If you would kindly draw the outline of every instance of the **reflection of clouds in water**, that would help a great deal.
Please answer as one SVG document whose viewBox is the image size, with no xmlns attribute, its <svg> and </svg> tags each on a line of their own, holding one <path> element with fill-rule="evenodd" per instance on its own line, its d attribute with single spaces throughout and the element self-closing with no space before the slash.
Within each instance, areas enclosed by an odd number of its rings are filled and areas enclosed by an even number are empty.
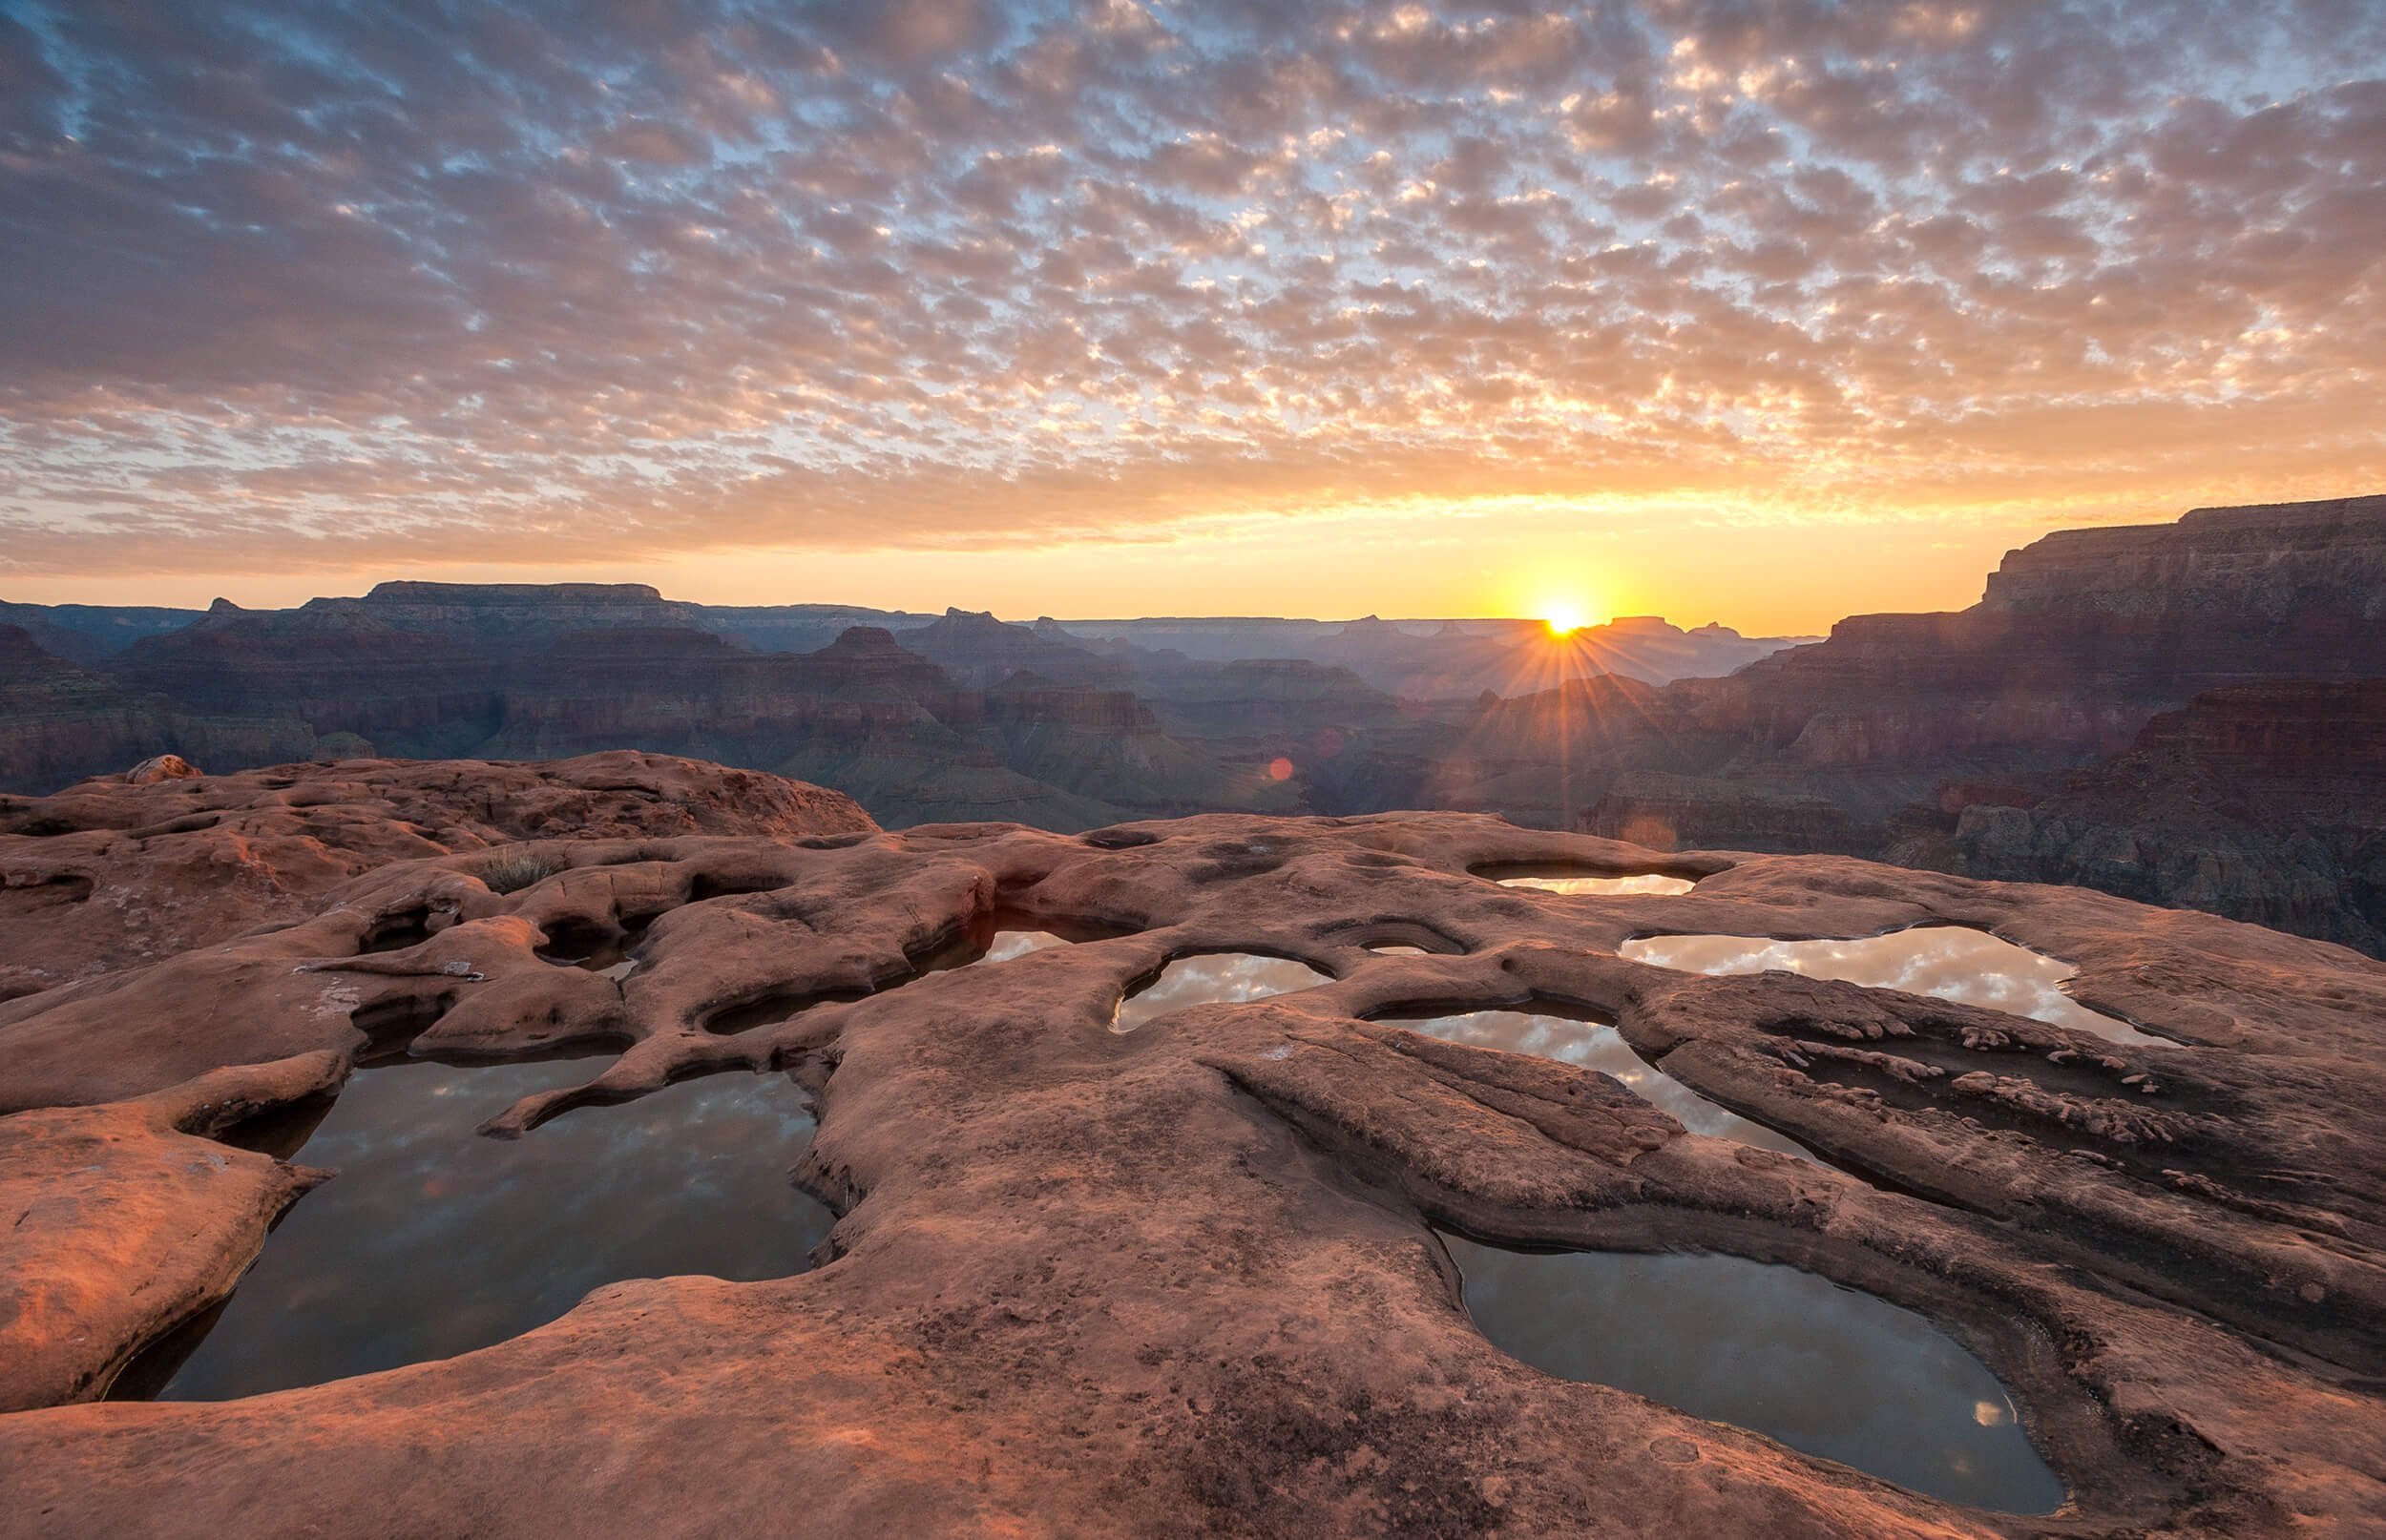
<svg viewBox="0 0 2386 1540">
<path fill-rule="evenodd" d="M 1151 986 L 1122 1001 L 1112 1030 L 1127 1032 L 1162 1014 L 1196 1005 L 1249 1001 L 1331 983 L 1330 976 L 1299 962 L 1249 953 L 1224 953 L 1181 958 L 1169 963 Z"/>
<path fill-rule="evenodd" d="M 1715 1104 L 1640 1058 L 1613 1027 L 1547 1014 L 1496 1009 L 1420 1020 L 1399 1020 L 1389 1023 L 1472 1046 L 1527 1053 L 1594 1070 L 1612 1076 L 1639 1096 L 1671 1115 L 1692 1133 L 1727 1139 L 1812 1160 L 1814 1156 L 1788 1137 Z"/>
<path fill-rule="evenodd" d="M 834 1217 L 786 1180 L 814 1129 L 795 1088 L 783 1078 L 726 1074 L 687 1081 L 625 1105 L 579 1109 L 511 1142 L 477 1135 L 476 1127 L 523 1094 L 586 1078 L 555 1063 L 465 1068 L 414 1062 L 367 1070 L 353 1078 L 298 1158 L 341 1174 L 293 1207 L 211 1331 L 163 1392 L 173 1399 L 225 1399 L 450 1356 L 511 1337 L 562 1314 L 595 1286 L 622 1279 L 697 1273 L 747 1280 L 800 1273 Z"/>
<path fill-rule="evenodd" d="M 1429 955 L 1425 948 L 1413 946 L 1380 946 L 1366 948 L 1371 952 L 1387 956 L 1418 956 Z"/>
<path fill-rule="evenodd" d="M 977 961 L 983 963 L 999 963 L 1054 947 L 1067 945 L 1065 938 L 1048 931 L 1005 930 L 996 933 L 987 950 Z"/>
<path fill-rule="evenodd" d="M 2067 965 L 1976 928 L 1930 926 L 1856 940 L 1777 941 L 1770 938 L 1704 935 L 1652 937 L 1626 942 L 1619 950 L 1625 957 L 1662 967 L 1711 974 L 1734 974 L 1781 969 L 1811 977 L 1896 989 L 1994 1009 L 2125 1043 L 2165 1043 L 2075 1002 L 2058 987 L 2076 971 Z"/>
<path fill-rule="evenodd" d="M 1448 1238 L 1464 1276 L 1466 1306 L 1485 1337 L 1506 1353 L 1555 1375 L 1618 1386 L 1702 1417 L 1752 1428 L 1811 1454 L 1837 1460 L 1934 1497 L 2007 1511 L 2045 1512 L 2062 1504 L 2063 1488 L 2015 1423 L 2004 1389 L 1985 1366 L 1923 1317 L 1806 1272 L 1715 1255 L 1517 1254 Z"/>
<path fill-rule="evenodd" d="M 1679 895 L 1691 892 L 1694 884 L 1691 881 L 1659 874 L 1639 874 L 1620 877 L 1517 877 L 1498 880 L 1499 885 L 1527 888 L 1567 895 L 1653 894 Z"/>
</svg>

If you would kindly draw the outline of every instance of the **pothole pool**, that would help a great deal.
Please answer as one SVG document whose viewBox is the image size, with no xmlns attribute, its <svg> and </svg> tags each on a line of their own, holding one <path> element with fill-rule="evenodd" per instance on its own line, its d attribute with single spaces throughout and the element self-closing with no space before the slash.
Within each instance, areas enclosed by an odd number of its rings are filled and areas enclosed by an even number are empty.
<svg viewBox="0 0 2386 1540">
<path fill-rule="evenodd" d="M 1691 880 L 1662 874 L 1646 873 L 1617 876 L 1585 874 L 1560 870 L 1552 872 L 1526 872 L 1511 875 L 1493 874 L 1491 879 L 1502 885 L 1572 896 L 1645 894 L 1675 896 L 1690 893 L 1695 885 Z"/>
<path fill-rule="evenodd" d="M 1985 1364 L 1921 1315 L 1798 1269 L 1719 1255 L 1513 1251 L 1443 1236 L 1461 1274 L 1466 1309 L 1485 1338 L 1509 1355 L 1557 1377 L 1615 1386 L 1710 1421 L 1732 1424 L 1948 1503 L 2039 1515 L 2062 1506 L 2066 1489 L 2021 1430 L 2010 1396 Z"/>
<path fill-rule="evenodd" d="M 1121 1002 L 1111 1027 L 1115 1032 L 1130 1032 L 1157 1017 L 1196 1005 L 1248 1001 L 1304 989 L 1332 982 L 1330 975 L 1293 960 L 1254 953 L 1231 952 L 1185 956 L 1172 960 L 1146 985 L 1130 992 Z"/>
<path fill-rule="evenodd" d="M 2117 1043 L 2166 1045 L 2170 1040 L 2149 1035 L 2072 999 L 2060 986 L 2077 971 L 2067 964 L 1971 926 L 1929 926 L 1851 940 L 1779 941 L 1770 938 L 1704 934 L 1647 937 L 1625 942 L 1618 950 L 1625 958 L 1665 968 L 1709 974 L 1743 974 L 1773 969 L 1945 999 L 1992 1009 L 2090 1033 Z"/>
<path fill-rule="evenodd" d="M 471 1066 L 405 1061 L 359 1071 L 329 1107 L 293 1159 L 339 1172 L 289 1209 L 228 1301 L 147 1351 L 128 1368 L 114 1394 L 214 1402 L 450 1357 L 508 1339 L 563 1315 L 594 1287 L 620 1280 L 697 1273 L 747 1281 L 801 1273 L 834 1221 L 831 1212 L 789 1182 L 815 1128 L 798 1089 L 785 1077 L 726 1073 L 692 1079 L 621 1105 L 581 1108 L 512 1141 L 478 1135 L 476 1128 L 524 1094 L 585 1080 L 586 1073 L 555 1062 Z"/>
<path fill-rule="evenodd" d="M 1815 1155 L 1783 1134 L 1723 1108 L 1640 1058 L 1613 1026 L 1544 1010 L 1488 1009 L 1426 1017 L 1378 1017 L 1386 1023 L 1473 1046 L 1531 1054 L 1598 1071 L 1615 1078 L 1640 1097 L 1668 1113 L 1691 1132 L 1815 1160 Z"/>
</svg>

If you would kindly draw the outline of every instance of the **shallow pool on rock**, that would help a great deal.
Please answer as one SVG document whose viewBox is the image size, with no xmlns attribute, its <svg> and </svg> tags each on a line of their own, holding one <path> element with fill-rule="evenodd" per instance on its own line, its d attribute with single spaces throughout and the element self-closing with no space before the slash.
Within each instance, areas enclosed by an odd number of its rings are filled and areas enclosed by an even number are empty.
<svg viewBox="0 0 2386 1540">
<path fill-rule="evenodd" d="M 1602 1072 L 1676 1119 L 1692 1133 L 1725 1138 L 1814 1161 L 1817 1157 L 1790 1138 L 1716 1104 L 1640 1058 L 1613 1026 L 1543 1011 L 1489 1009 L 1422 1018 L 1378 1018 L 1390 1024 L 1473 1046 L 1532 1054 Z"/>
<path fill-rule="evenodd" d="M 1238 952 L 1187 956 L 1172 960 L 1149 985 L 1129 994 L 1120 1004 L 1111 1030 L 1126 1033 L 1160 1016 L 1196 1005 L 1254 1000 L 1312 988 L 1331 981 L 1331 976 L 1296 961 L 1259 954 Z"/>
<path fill-rule="evenodd" d="M 1565 895 L 1627 895 L 1634 894 L 1679 895 L 1693 891 L 1693 881 L 1661 874 L 1636 874 L 1620 876 L 1562 875 L 1523 875 L 1494 878 L 1500 885 L 1532 889 Z"/>
<path fill-rule="evenodd" d="M 1743 974 L 1773 969 L 1936 997 L 1992 1009 L 2094 1034 L 2117 1043 L 2166 1044 L 2170 1040 L 2148 1035 L 2075 1001 L 2059 987 L 2077 971 L 2068 965 L 1971 926 L 1930 926 L 1852 940 L 1780 941 L 1769 938 L 1719 935 L 1672 935 L 1628 940 L 1620 949 L 1622 956 L 1661 967 L 1710 974 Z"/>
<path fill-rule="evenodd" d="M 1524 1253 L 1443 1237 L 1463 1276 L 1466 1307 L 1482 1334 L 1501 1351 L 1556 1376 L 1617 1386 L 1709 1421 L 1733 1424 L 1941 1500 L 2003 1511 L 2044 1514 L 2062 1505 L 2065 1489 L 2018 1425 L 2011 1400 L 1987 1367 L 1925 1317 L 1800 1270 L 1708 1254 Z"/>
<path fill-rule="evenodd" d="M 1070 938 L 1048 930 L 1009 929 L 995 932 L 975 963 L 999 963 L 1040 950 L 1072 944 Z"/>
<path fill-rule="evenodd" d="M 595 1286 L 625 1279 L 698 1274 L 749 1281 L 804 1272 L 834 1216 L 788 1181 L 814 1132 L 800 1091 L 785 1077 L 724 1073 L 686 1081 L 625 1104 L 581 1108 L 512 1141 L 479 1135 L 476 1127 L 528 1093 L 585 1081 L 589 1067 L 546 1063 L 463 1067 L 417 1060 L 359 1071 L 293 1158 L 341 1173 L 296 1202 L 220 1311 L 174 1335 L 129 1369 L 117 1394 L 220 1401 L 461 1354 L 512 1337 L 563 1315 Z"/>
</svg>

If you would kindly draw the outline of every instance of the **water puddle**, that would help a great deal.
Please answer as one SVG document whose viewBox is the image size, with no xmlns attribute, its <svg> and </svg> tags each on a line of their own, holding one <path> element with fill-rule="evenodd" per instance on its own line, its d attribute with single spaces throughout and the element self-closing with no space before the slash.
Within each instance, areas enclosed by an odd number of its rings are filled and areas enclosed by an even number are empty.
<svg viewBox="0 0 2386 1540">
<path fill-rule="evenodd" d="M 1620 955 L 1656 966 L 1708 974 L 1742 974 L 1772 969 L 1936 997 L 1991 1009 L 2093 1034 L 2116 1043 L 2167 1045 L 2170 1040 L 2150 1035 L 2072 1000 L 2059 986 L 2077 971 L 2068 965 L 1973 927 L 1931 926 L 1852 940 L 1780 941 L 1763 937 L 1675 934 L 1624 942 Z"/>
<path fill-rule="evenodd" d="M 1121 1033 L 1132 1031 L 1157 1017 L 1196 1005 L 1256 1000 L 1332 982 L 1331 976 L 1296 961 L 1252 953 L 1216 953 L 1177 958 L 1166 966 L 1152 982 L 1129 994 L 1120 1004 L 1111 1029 Z"/>
<path fill-rule="evenodd" d="M 1817 1156 L 1781 1134 L 1721 1107 L 1641 1059 L 1613 1026 L 1540 1010 L 1493 1009 L 1415 1019 L 1384 1017 L 1377 1019 L 1451 1041 L 1479 1047 L 1531 1054 L 1607 1073 L 1696 1134 L 1727 1139 L 1820 1163 Z"/>
<path fill-rule="evenodd" d="M 973 966 L 976 963 L 1000 963 L 1041 950 L 1071 944 L 1070 938 L 1049 930 L 1006 929 L 994 932 L 981 956 L 973 960 Z"/>
<path fill-rule="evenodd" d="M 1676 896 L 1692 892 L 1694 881 L 1667 875 L 1649 873 L 1616 876 L 1593 875 L 1557 871 L 1496 876 L 1492 879 L 1501 885 L 1572 896 L 1592 895 L 1660 895 Z"/>
<path fill-rule="evenodd" d="M 358 1072 L 302 1147 L 300 1161 L 341 1173 L 295 1203 L 225 1304 L 150 1349 L 126 1371 L 114 1395 L 209 1402 L 314 1384 L 453 1355 L 509 1339 L 564 1314 L 594 1287 L 619 1280 L 698 1273 L 744 1281 L 805 1272 L 834 1217 L 787 1180 L 814 1133 L 799 1091 L 784 1077 L 726 1073 L 693 1079 L 622 1105 L 576 1110 L 514 1141 L 479 1136 L 476 1127 L 522 1095 L 586 1078 L 555 1062 L 470 1067 L 408 1060 Z"/>
<path fill-rule="evenodd" d="M 998 908 L 978 916 L 957 945 L 968 952 L 958 966 L 1001 962 L 1057 947 L 1120 937 L 1136 933 L 1133 926 L 1070 918 L 1038 917 L 1010 908 Z"/>
<path fill-rule="evenodd" d="M 1347 936 L 1368 950 L 1385 955 L 1465 955 L 1469 949 L 1464 944 L 1434 927 L 1413 921 L 1385 920 L 1367 924 Z"/>
<path fill-rule="evenodd" d="M 536 950 L 537 957 L 554 966 L 577 968 L 619 983 L 636 970 L 639 963 L 635 955 L 654 916 L 632 919 L 619 926 L 558 924 L 550 928 L 547 944 Z"/>
<path fill-rule="evenodd" d="M 1524 1253 L 1443 1237 L 1463 1274 L 1465 1305 L 1481 1333 L 1503 1352 L 1554 1375 L 1622 1388 L 1704 1419 L 1748 1427 L 1806 1453 L 1839 1462 L 1915 1491 L 1952 1503 L 2014 1513 L 2048 1513 L 2063 1504 L 2064 1488 L 2020 1429 L 2009 1397 L 1989 1368 L 1917 1313 L 1792 1268 L 1707 1254 Z"/>
</svg>

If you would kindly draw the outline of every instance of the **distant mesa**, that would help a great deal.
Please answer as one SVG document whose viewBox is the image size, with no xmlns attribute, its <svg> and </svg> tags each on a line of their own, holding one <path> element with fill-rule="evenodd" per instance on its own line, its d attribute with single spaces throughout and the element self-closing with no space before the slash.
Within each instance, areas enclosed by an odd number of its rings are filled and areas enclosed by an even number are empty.
<svg viewBox="0 0 2386 1540">
<path fill-rule="evenodd" d="M 1497 813 L 1521 824 L 1595 829 L 1682 848 L 1833 850 L 1985 873 L 2048 876 L 2259 921 L 2386 953 L 2386 885 L 2373 872 L 2375 760 L 2314 793 L 2297 766 L 2339 760 L 2306 702 L 2247 686 L 2386 678 L 2386 496 L 2196 511 L 2173 523 L 2057 532 L 2007 554 L 1978 606 L 1953 614 L 1852 615 L 1822 639 L 1747 636 L 1713 620 L 1689 631 L 1643 614 L 1553 637 L 1537 619 L 1181 617 L 1012 622 L 956 606 L 930 614 L 841 605 L 709 606 L 670 599 L 644 583 L 463 584 L 402 580 L 283 610 L 0 606 L 0 791 L 40 792 L 168 753 L 215 770 L 322 759 L 546 758 L 624 746 L 725 761 L 837 786 L 894 825 L 1005 820 L 1064 830 L 1213 810 L 1362 815 L 1420 806 Z M 2271 759 L 2212 746 L 2223 723 L 2234 741 L 2278 743 Z M 2155 718 L 2185 709 L 2193 731 L 2148 738 Z"/>
</svg>

